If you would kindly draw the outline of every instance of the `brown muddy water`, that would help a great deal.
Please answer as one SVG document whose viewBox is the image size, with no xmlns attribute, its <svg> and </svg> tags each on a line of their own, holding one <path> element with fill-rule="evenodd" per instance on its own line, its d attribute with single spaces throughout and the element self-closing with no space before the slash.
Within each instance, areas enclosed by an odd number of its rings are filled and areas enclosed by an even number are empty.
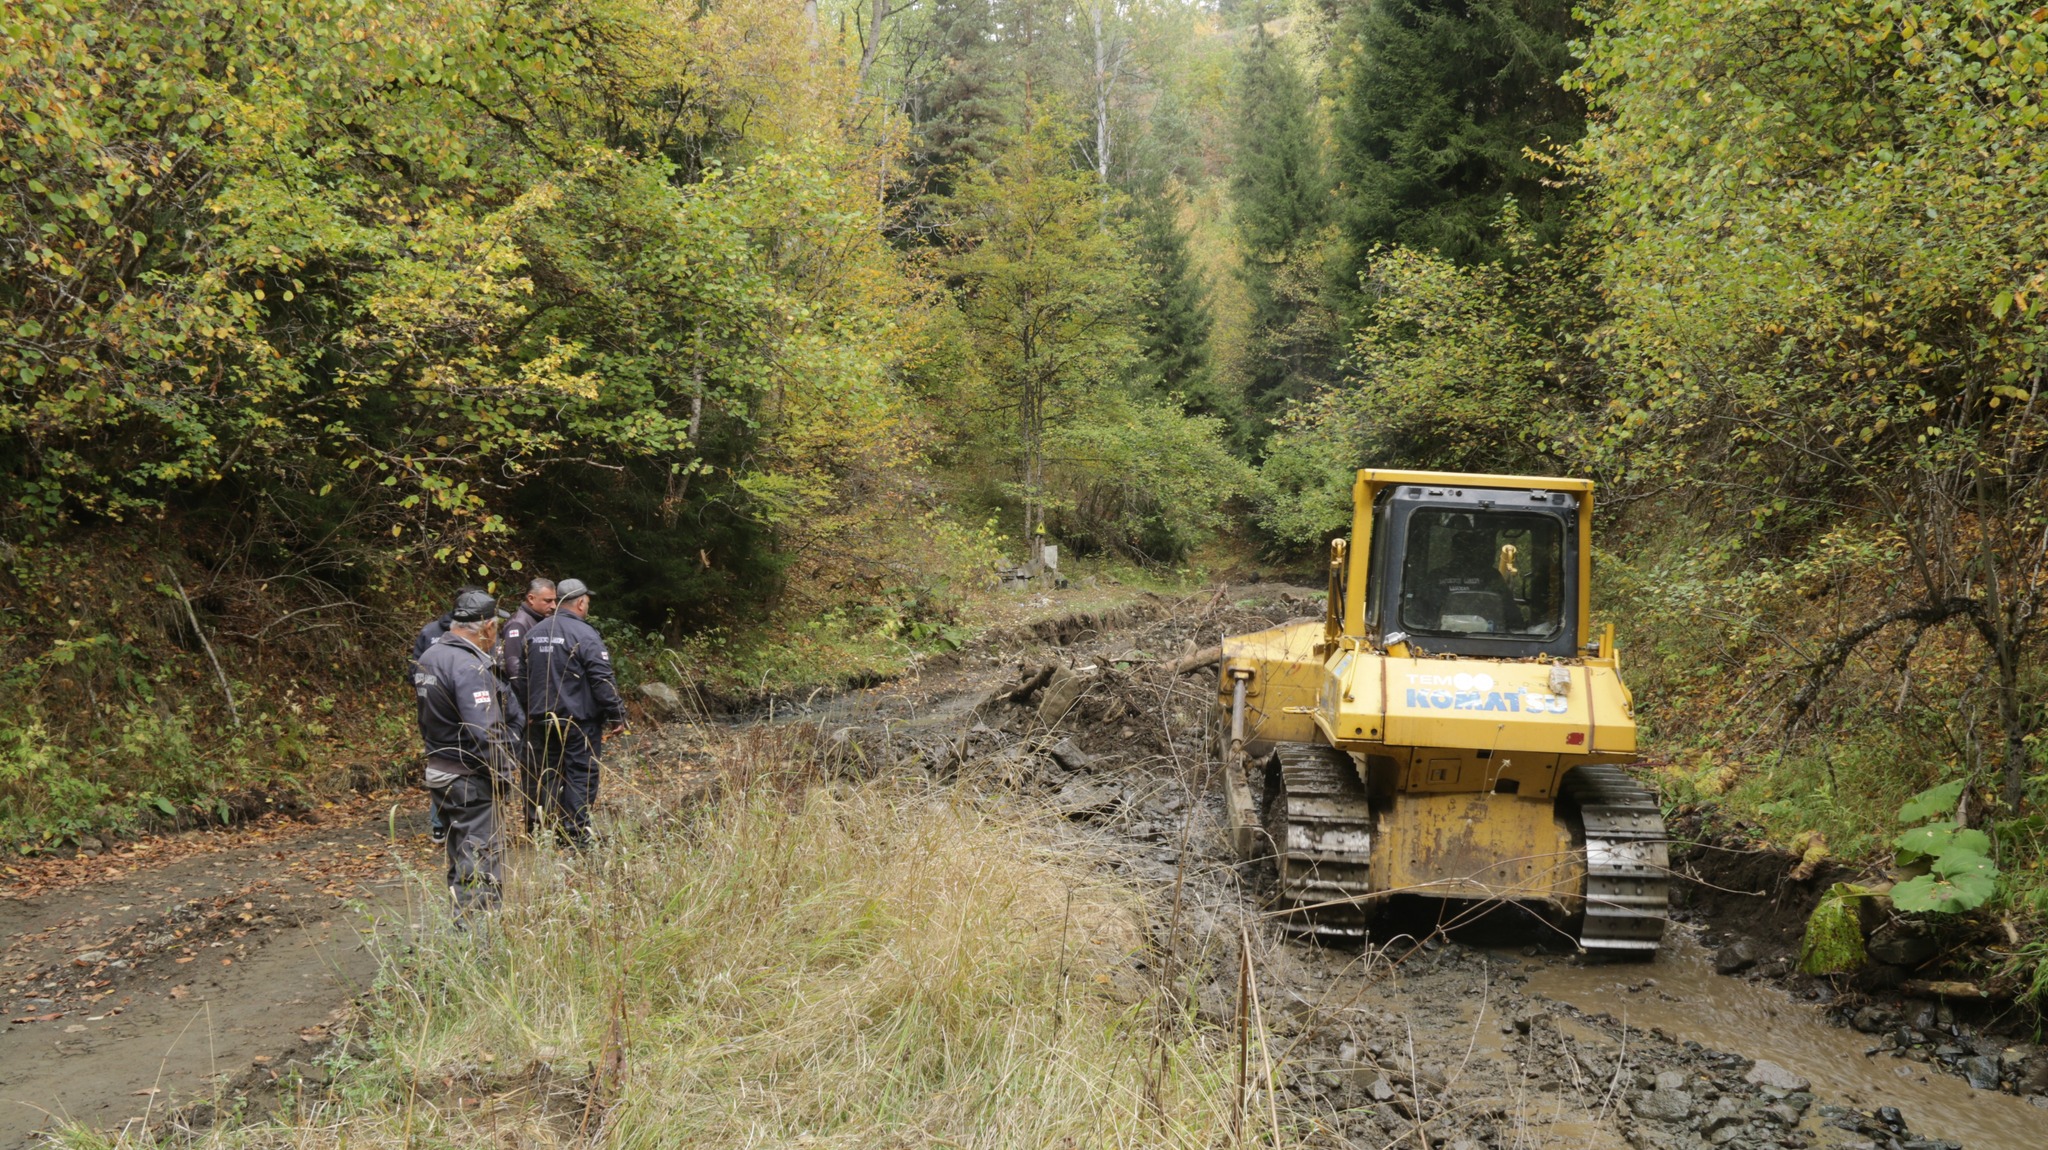
<svg viewBox="0 0 2048 1150">
<path fill-rule="evenodd" d="M 2048 1112 L 2012 1095 L 1972 1089 L 1963 1079 L 1886 1053 L 1868 1054 L 1877 1038 L 1829 1024 L 1822 1005 L 1799 1001 L 1774 986 L 1715 974 L 1710 955 L 1689 929 L 1673 927 L 1657 960 L 1639 965 L 1547 966 L 1532 974 L 1526 991 L 1591 1012 L 1605 1012 L 1633 1029 L 1658 1029 L 1677 1041 L 1697 1041 L 1707 1048 L 1774 1062 L 1810 1080 L 1819 1102 L 1869 1109 L 1886 1105 L 1899 1108 L 1913 1132 L 1961 1142 L 1970 1150 L 2037 1150 L 2048 1145 Z"/>
</svg>

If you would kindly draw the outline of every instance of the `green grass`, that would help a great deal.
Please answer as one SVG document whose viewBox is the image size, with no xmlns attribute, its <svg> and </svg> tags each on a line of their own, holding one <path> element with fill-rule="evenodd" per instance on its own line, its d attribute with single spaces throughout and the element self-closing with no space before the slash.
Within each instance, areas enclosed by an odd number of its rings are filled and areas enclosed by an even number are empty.
<svg viewBox="0 0 2048 1150">
<path fill-rule="evenodd" d="M 1057 843 L 1047 824 L 913 785 L 766 787 L 757 780 L 712 806 L 627 828 L 587 866 L 543 858 L 526 866 L 482 940 L 435 928 L 410 949 L 396 947 L 368 1019 L 375 1056 L 345 1069 L 332 1095 L 278 1121 L 227 1126 L 197 1137 L 207 1147 L 559 1146 L 597 1141 L 614 1147 L 921 1146 L 1209 1146 L 1226 1136 L 1233 1061 L 1168 1013 L 1166 1030 L 1130 960 L 1144 943 L 1139 897 Z"/>
<path fill-rule="evenodd" d="M 1779 751 L 1725 757 L 1708 749 L 1678 749 L 1657 774 L 1666 803 L 1712 803 L 1727 817 L 1755 824 L 1768 842 L 1783 847 L 1811 831 L 1825 836 L 1831 855 L 1853 859 L 1884 853 L 1900 828 L 1897 811 L 1905 801 L 1939 779 L 1939 760 L 1925 759 L 1914 769 L 1916 749 L 1893 729 L 1871 726 L 1840 733 L 1834 740 L 1810 741 Z"/>
</svg>

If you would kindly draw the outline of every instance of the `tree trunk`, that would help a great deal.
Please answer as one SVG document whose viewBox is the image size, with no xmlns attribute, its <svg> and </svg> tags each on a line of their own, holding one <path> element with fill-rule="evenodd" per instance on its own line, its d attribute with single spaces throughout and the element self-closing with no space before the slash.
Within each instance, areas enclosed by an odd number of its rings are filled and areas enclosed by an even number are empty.
<svg viewBox="0 0 2048 1150">
<path fill-rule="evenodd" d="M 1035 361 L 1035 339 L 1027 326 L 1022 339 L 1022 383 L 1019 408 L 1019 432 L 1023 458 L 1023 522 L 1026 570 L 1036 575 L 1041 557 L 1041 538 L 1039 529 L 1042 513 L 1039 504 L 1041 473 L 1042 398 L 1038 367 Z"/>
<path fill-rule="evenodd" d="M 1098 177 L 1106 185 L 1109 178 L 1110 139 L 1109 108 L 1110 65 L 1103 25 L 1103 0 L 1098 0 L 1089 8 L 1094 50 L 1094 71 L 1097 166 Z"/>
<path fill-rule="evenodd" d="M 2028 761 L 2027 737 L 2033 732 L 2034 716 L 2020 686 L 2025 630 L 2031 622 L 2031 591 L 2024 586 L 2003 587 L 1997 553 L 1993 545 L 1991 501 L 1981 469 L 1972 477 L 1985 578 L 1985 603 L 1977 621 L 1981 634 L 1990 648 L 1998 670 L 1998 711 L 2005 744 L 2001 765 L 2002 797 L 2008 812 L 2017 813 L 2023 804 Z"/>
<path fill-rule="evenodd" d="M 2004 734 L 2004 752 L 2001 767 L 2003 800 L 2008 812 L 2018 813 L 2023 803 L 2029 763 L 2028 737 L 2033 733 L 2033 718 L 2020 684 L 2018 654 L 2010 649 L 2012 644 L 2009 638 L 1997 654 L 1999 668 L 1998 703 L 2001 728 Z"/>
<path fill-rule="evenodd" d="M 858 70 L 858 88 L 864 93 L 869 72 L 879 55 L 883 36 L 885 21 L 898 11 L 891 8 L 888 0 L 871 0 L 867 34 Z"/>
</svg>

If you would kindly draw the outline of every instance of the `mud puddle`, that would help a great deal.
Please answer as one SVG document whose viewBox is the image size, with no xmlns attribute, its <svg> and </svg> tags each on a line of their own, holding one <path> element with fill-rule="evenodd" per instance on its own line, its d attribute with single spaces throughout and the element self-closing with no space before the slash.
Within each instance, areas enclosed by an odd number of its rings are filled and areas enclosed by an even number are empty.
<svg viewBox="0 0 2048 1150">
<path fill-rule="evenodd" d="M 1929 1132 L 1976 1150 L 2033 1150 L 2047 1142 L 2048 1112 L 2014 1095 L 1974 1089 L 1963 1080 L 1920 1063 L 1875 1052 L 1878 1039 L 1829 1024 L 1822 1004 L 1800 1001 L 1773 986 L 1715 974 L 1710 954 L 1690 929 L 1674 926 L 1657 960 L 1641 965 L 1571 965 L 1553 962 L 1531 973 L 1528 992 L 1591 1013 L 1603 1013 L 1637 1031 L 1659 1030 L 1670 1038 L 1777 1064 L 1808 1080 L 1818 1100 L 1867 1111 L 1886 1106 L 1897 1107 L 1911 1130 Z"/>
</svg>

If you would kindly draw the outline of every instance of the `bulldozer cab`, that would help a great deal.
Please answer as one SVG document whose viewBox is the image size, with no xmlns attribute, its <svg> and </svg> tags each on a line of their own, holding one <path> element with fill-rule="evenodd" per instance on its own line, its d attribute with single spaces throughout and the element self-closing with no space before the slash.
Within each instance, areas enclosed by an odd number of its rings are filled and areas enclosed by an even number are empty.
<svg viewBox="0 0 2048 1150">
<path fill-rule="evenodd" d="M 1419 653 L 1501 659 L 1575 656 L 1587 643 L 1590 487 L 1585 481 L 1504 476 L 1448 476 L 1429 473 L 1366 470 L 1358 473 L 1351 544 L 1332 551 L 1328 638 L 1350 635 L 1380 649 L 1403 645 Z"/>
<path fill-rule="evenodd" d="M 1381 489 L 1373 511 L 1372 550 L 1368 553 L 1365 629 L 1376 646 L 1404 642 L 1428 652 L 1492 657 L 1569 656 L 1576 643 L 1577 500 L 1568 493 L 1432 487 L 1402 484 Z"/>
</svg>

